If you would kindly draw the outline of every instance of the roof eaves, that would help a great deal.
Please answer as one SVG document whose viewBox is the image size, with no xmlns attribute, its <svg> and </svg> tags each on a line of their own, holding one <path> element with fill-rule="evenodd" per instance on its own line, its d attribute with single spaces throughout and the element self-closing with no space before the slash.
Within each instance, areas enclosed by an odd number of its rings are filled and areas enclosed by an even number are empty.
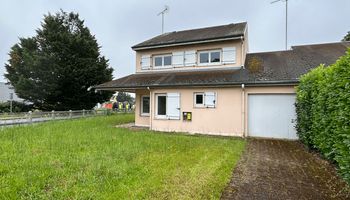
<svg viewBox="0 0 350 200">
<path fill-rule="evenodd" d="M 150 87 L 155 88 L 159 88 L 180 87 L 195 87 L 216 86 L 241 86 L 239 85 L 244 84 L 247 86 L 271 86 L 292 85 L 296 85 L 299 83 L 299 79 L 295 79 L 293 80 L 287 80 L 267 81 L 247 81 L 231 82 L 211 83 L 196 83 L 176 84 L 149 84 L 133 86 L 97 86 L 93 87 L 94 89 L 101 90 L 125 89 L 140 89 Z"/>
</svg>

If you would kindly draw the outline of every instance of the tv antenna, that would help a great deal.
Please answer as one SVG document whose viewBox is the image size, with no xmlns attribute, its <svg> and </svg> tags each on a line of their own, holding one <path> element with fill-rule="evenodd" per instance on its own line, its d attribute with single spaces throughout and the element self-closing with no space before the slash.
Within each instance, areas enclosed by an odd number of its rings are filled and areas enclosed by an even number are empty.
<svg viewBox="0 0 350 200">
<path fill-rule="evenodd" d="M 163 12 L 162 10 L 161 12 L 157 14 L 157 16 L 162 15 L 162 35 L 164 32 L 164 14 L 169 12 L 169 6 L 165 5 L 164 10 L 163 8 Z"/>
<path fill-rule="evenodd" d="M 285 2 L 285 48 L 287 51 L 288 45 L 288 0 L 274 0 L 276 1 L 272 1 L 271 4 L 273 4 L 279 2 Z"/>
</svg>

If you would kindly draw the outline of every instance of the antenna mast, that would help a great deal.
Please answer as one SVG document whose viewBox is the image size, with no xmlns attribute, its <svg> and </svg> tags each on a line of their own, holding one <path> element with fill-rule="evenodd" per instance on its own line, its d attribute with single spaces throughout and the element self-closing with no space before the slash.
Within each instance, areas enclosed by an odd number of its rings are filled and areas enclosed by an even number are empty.
<svg viewBox="0 0 350 200">
<path fill-rule="evenodd" d="M 287 51 L 288 45 L 288 0 L 274 0 L 276 1 L 272 1 L 271 4 L 279 2 L 285 2 L 285 48 Z"/>
<path fill-rule="evenodd" d="M 164 32 L 164 14 L 169 12 L 169 6 L 165 5 L 164 10 L 157 14 L 157 16 L 162 15 L 162 35 Z"/>
</svg>

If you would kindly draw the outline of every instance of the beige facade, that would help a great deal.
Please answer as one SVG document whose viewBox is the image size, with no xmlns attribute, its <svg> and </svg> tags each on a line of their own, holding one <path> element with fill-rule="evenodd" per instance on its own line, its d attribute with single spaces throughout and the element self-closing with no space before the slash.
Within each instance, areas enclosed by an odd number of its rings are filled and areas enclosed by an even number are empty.
<svg viewBox="0 0 350 200">
<path fill-rule="evenodd" d="M 212 43 L 196 44 L 190 45 L 186 45 L 171 47 L 167 47 L 152 49 L 140 50 L 136 52 L 136 73 L 153 73 L 161 71 L 188 70 L 208 69 L 210 68 L 214 69 L 216 68 L 231 67 L 235 67 L 240 68 L 244 63 L 245 56 L 248 49 L 247 45 L 248 41 L 241 39 L 231 40 Z M 161 69 L 153 69 L 153 63 L 154 62 L 153 57 L 159 55 L 163 55 L 168 54 L 170 55 L 175 52 L 179 52 L 180 51 L 196 51 L 196 63 L 192 66 L 185 66 L 173 67 Z M 202 65 L 202 66 L 198 64 L 198 52 L 202 51 L 213 50 L 221 50 L 227 47 L 235 47 L 236 53 L 235 63 L 225 64 L 219 63 L 211 65 Z M 151 56 L 151 68 L 146 70 L 141 68 L 141 57 L 145 55 Z"/>
<path fill-rule="evenodd" d="M 248 94 L 291 94 L 295 93 L 294 86 L 280 86 L 258 87 L 243 87 L 245 88 L 239 87 L 213 88 L 191 88 L 173 89 L 175 88 L 163 89 L 137 90 L 136 93 L 135 125 L 146 126 L 153 130 L 162 131 L 177 132 L 198 133 L 215 135 L 238 136 L 242 137 L 247 136 L 248 118 L 247 114 L 248 108 Z M 175 92 L 180 94 L 180 119 L 158 119 L 155 114 L 157 104 L 155 100 L 156 94 L 173 93 Z M 200 92 L 216 92 L 216 104 L 215 108 L 198 108 L 194 106 L 194 94 Z M 141 95 L 150 95 L 151 99 L 150 108 L 150 116 L 141 116 Z M 184 121 L 182 115 L 183 112 L 192 112 L 192 121 Z"/>
</svg>

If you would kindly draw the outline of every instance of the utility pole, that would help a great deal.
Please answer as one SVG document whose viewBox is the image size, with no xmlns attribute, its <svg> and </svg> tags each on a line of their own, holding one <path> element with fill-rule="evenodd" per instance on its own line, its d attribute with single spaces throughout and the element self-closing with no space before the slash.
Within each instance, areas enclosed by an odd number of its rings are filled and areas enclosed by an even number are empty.
<svg viewBox="0 0 350 200">
<path fill-rule="evenodd" d="M 169 8 L 166 4 L 164 10 L 157 14 L 157 16 L 162 15 L 162 35 L 164 32 L 164 14 L 168 12 L 169 12 Z"/>
<path fill-rule="evenodd" d="M 288 0 L 274 0 L 276 1 L 272 1 L 271 4 L 279 2 L 285 2 L 285 48 L 287 51 L 288 45 Z"/>
<path fill-rule="evenodd" d="M 13 109 L 13 93 L 10 93 L 10 112 L 12 115 Z"/>
</svg>

